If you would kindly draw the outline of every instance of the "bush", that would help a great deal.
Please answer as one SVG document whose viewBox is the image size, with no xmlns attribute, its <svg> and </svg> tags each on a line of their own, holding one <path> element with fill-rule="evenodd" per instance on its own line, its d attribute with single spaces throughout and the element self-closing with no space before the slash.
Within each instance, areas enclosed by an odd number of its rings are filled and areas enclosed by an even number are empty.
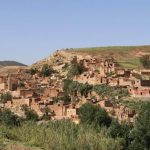
<svg viewBox="0 0 150 150">
<path fill-rule="evenodd" d="M 77 57 L 74 57 L 72 61 L 71 60 L 71 65 L 68 72 L 68 76 L 69 78 L 73 78 L 74 76 L 82 74 L 86 69 L 85 68 L 82 63 L 78 63 L 77 61 Z"/>
<path fill-rule="evenodd" d="M 130 136 L 131 142 L 129 146 L 129 149 L 140 150 L 149 150 L 150 148 L 150 107 L 144 111 L 141 112 L 138 117 L 135 123 L 135 125 L 133 129 L 134 130 L 131 130 Z"/>
<path fill-rule="evenodd" d="M 119 137 L 123 137 L 128 133 L 129 129 L 130 129 L 128 125 L 124 124 L 120 124 L 118 121 L 118 120 L 113 119 L 113 120 L 109 128 L 109 134 L 112 135 L 110 136 L 114 138 Z"/>
<path fill-rule="evenodd" d="M 64 81 L 64 85 L 63 89 L 66 93 L 71 94 L 73 94 L 75 92 L 80 92 L 81 94 L 82 95 L 87 96 L 88 93 L 92 91 L 93 87 L 93 86 L 88 84 L 88 83 L 83 84 L 76 81 L 70 80 L 68 79 Z"/>
<path fill-rule="evenodd" d="M 46 77 L 50 76 L 53 72 L 54 74 L 54 71 L 52 67 L 47 64 L 44 64 L 41 70 L 41 74 L 45 77 Z"/>
<path fill-rule="evenodd" d="M 5 92 L 7 93 L 3 93 L 1 96 L 1 101 L 2 103 L 6 103 L 8 100 L 12 100 L 12 96 L 10 92 Z"/>
<path fill-rule="evenodd" d="M 32 75 L 36 75 L 34 74 L 38 73 L 38 69 L 36 68 L 31 68 L 29 71 L 29 73 Z"/>
<path fill-rule="evenodd" d="M 20 124 L 20 118 L 12 112 L 10 110 L 6 109 L 5 110 L 0 112 L 0 122 L 10 126 L 19 126 Z"/>
<path fill-rule="evenodd" d="M 94 86 L 93 90 L 100 96 L 103 98 L 106 96 L 109 98 L 113 99 L 114 98 L 116 97 L 114 96 L 124 97 L 129 95 L 129 93 L 127 89 L 124 89 L 120 87 L 112 87 L 108 85 L 104 84 L 100 85 L 98 85 Z"/>
<path fill-rule="evenodd" d="M 144 68 L 149 69 L 150 67 L 150 55 L 146 55 L 140 58 L 140 62 L 141 62 Z"/>
<path fill-rule="evenodd" d="M 28 122 L 24 123 L 21 127 L 17 128 L 12 128 L 4 127 L 0 124 L 0 130 L 1 130 L 9 135 L 13 136 L 16 140 L 24 143 L 30 146 L 30 145 L 38 147 L 45 150 L 100 150 L 121 150 L 122 147 L 121 142 L 119 138 L 114 139 L 108 136 L 105 129 L 102 128 L 100 132 L 98 132 L 93 128 L 88 126 L 78 125 L 75 124 L 68 120 L 63 120 L 61 121 L 51 121 L 48 123 L 39 125 L 36 123 L 32 122 Z"/>
<path fill-rule="evenodd" d="M 27 105 L 22 105 L 22 109 L 25 113 L 26 119 L 28 121 L 38 121 L 38 116 L 36 112 L 28 107 Z"/>
<path fill-rule="evenodd" d="M 98 106 L 96 106 L 90 103 L 86 103 L 82 105 L 79 110 L 79 114 L 81 121 L 81 123 L 86 124 L 93 125 L 98 127 L 99 126 L 108 126 L 106 127 L 110 126 L 111 122 L 111 118 L 109 117 L 107 112 L 103 109 Z"/>
</svg>

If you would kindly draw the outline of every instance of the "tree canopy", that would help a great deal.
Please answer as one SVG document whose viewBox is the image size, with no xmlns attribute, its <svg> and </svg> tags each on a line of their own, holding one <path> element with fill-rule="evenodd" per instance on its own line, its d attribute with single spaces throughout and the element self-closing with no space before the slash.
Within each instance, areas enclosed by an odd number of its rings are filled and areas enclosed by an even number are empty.
<svg viewBox="0 0 150 150">
<path fill-rule="evenodd" d="M 81 123 L 86 124 L 97 126 L 108 126 L 106 127 L 110 126 L 111 122 L 111 117 L 109 117 L 108 113 L 103 109 L 98 106 L 94 105 L 90 103 L 86 103 L 84 104 L 80 107 L 79 114 L 81 121 Z"/>
</svg>

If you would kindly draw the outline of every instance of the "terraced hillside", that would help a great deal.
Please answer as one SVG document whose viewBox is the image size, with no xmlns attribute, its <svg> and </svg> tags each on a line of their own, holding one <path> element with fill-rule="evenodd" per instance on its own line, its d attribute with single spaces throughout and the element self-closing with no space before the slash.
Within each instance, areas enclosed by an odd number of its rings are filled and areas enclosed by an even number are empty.
<svg viewBox="0 0 150 150">
<path fill-rule="evenodd" d="M 140 57 L 144 56 L 145 55 L 150 55 L 150 46 L 113 46 L 111 47 L 103 47 L 85 48 L 75 48 L 71 49 L 59 50 L 60 54 L 61 54 L 64 61 L 65 63 L 65 58 L 69 59 L 67 58 L 74 56 L 85 57 L 90 55 L 90 56 L 98 58 L 104 58 L 111 57 L 115 59 L 120 65 L 121 66 L 128 69 L 142 69 L 143 67 L 140 61 Z M 33 66 L 40 66 L 45 63 L 51 64 L 54 65 L 56 64 L 52 61 L 54 58 L 55 53 L 49 57 L 46 58 L 34 64 Z"/>
<path fill-rule="evenodd" d="M 134 68 L 142 68 L 142 66 L 140 62 L 140 57 L 142 57 L 144 55 L 150 55 L 150 46 L 116 46 L 112 47 L 104 47 L 86 48 L 78 48 L 70 50 L 73 51 L 76 53 L 80 53 L 85 55 L 86 54 L 98 57 L 112 57 L 122 66 L 129 69 Z"/>
</svg>

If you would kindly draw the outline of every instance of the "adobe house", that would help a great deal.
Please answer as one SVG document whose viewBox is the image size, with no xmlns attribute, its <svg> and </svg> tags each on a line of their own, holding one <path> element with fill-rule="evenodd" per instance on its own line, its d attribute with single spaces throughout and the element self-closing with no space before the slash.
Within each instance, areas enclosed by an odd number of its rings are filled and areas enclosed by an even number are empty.
<svg viewBox="0 0 150 150">
<path fill-rule="evenodd" d="M 132 110 L 128 108 L 125 106 L 113 103 L 111 101 L 107 100 L 102 100 L 104 101 L 100 101 L 99 104 L 101 108 L 103 108 L 114 117 L 119 119 L 120 122 L 133 122 L 134 119 L 136 114 L 135 111 L 136 110 Z"/>
<path fill-rule="evenodd" d="M 35 105 L 39 104 L 39 103 L 41 100 L 41 98 L 31 98 L 31 105 Z"/>
<path fill-rule="evenodd" d="M 53 112 L 54 112 L 55 116 L 61 117 L 65 116 L 66 109 L 64 105 L 62 103 L 58 103 L 58 104 L 51 105 L 47 105 L 48 108 Z"/>
<path fill-rule="evenodd" d="M 140 87 L 141 85 L 141 80 L 139 79 L 134 79 L 132 82 L 133 86 L 136 87 Z"/>
<path fill-rule="evenodd" d="M 118 83 L 119 81 L 118 85 L 121 86 L 125 87 L 130 86 L 132 86 L 132 82 L 129 78 L 119 77 L 118 80 L 119 80 Z"/>
<path fill-rule="evenodd" d="M 12 100 L 8 101 L 5 103 L 4 104 L 4 108 L 9 108 L 9 110 L 12 106 L 12 101 L 10 101 Z"/>
<path fill-rule="evenodd" d="M 150 97 L 150 89 L 144 88 L 132 87 L 134 88 L 131 87 L 129 88 L 128 89 L 129 93 L 134 97 Z"/>
<path fill-rule="evenodd" d="M 20 89 L 19 92 L 20 97 L 32 97 L 33 95 L 33 94 L 38 92 L 38 89 Z"/>
<path fill-rule="evenodd" d="M 134 79 L 133 84 L 134 87 L 150 87 L 150 80 L 144 80 L 138 79 Z"/>
<path fill-rule="evenodd" d="M 107 107 L 113 107 L 113 103 L 109 100 L 103 100 L 99 102 L 100 107 L 104 108 Z"/>
<path fill-rule="evenodd" d="M 66 113 L 67 117 L 71 118 L 77 115 L 77 109 L 75 108 L 67 108 L 67 112 Z"/>
<path fill-rule="evenodd" d="M 150 69 L 143 69 L 145 70 L 140 70 L 140 74 L 143 75 L 150 76 Z"/>
<path fill-rule="evenodd" d="M 118 77 L 119 76 L 124 76 L 125 73 L 125 69 L 119 68 L 118 67 L 115 71 Z"/>
<path fill-rule="evenodd" d="M 21 107 L 23 105 L 31 106 L 32 99 L 26 98 L 22 98 L 20 99 L 13 99 L 12 102 L 13 107 L 19 107 L 17 106 Z"/>
<path fill-rule="evenodd" d="M 107 84 L 107 78 L 105 77 L 101 77 L 101 82 L 99 83 L 103 84 Z"/>
<path fill-rule="evenodd" d="M 141 86 L 144 87 L 150 87 L 150 80 L 141 80 Z"/>
<path fill-rule="evenodd" d="M 5 83 L 0 83 L 0 90 L 6 90 L 7 88 L 7 84 Z"/>
<path fill-rule="evenodd" d="M 0 83 L 5 83 L 7 80 L 7 76 L 0 76 Z"/>
<path fill-rule="evenodd" d="M 118 86 L 119 84 L 118 78 L 113 78 L 111 77 L 107 79 L 108 84 L 111 86 Z"/>
<path fill-rule="evenodd" d="M 16 77 L 14 77 L 11 75 L 9 75 L 8 78 L 8 90 L 13 91 L 17 90 L 18 85 L 18 81 Z"/>
<path fill-rule="evenodd" d="M 144 80 L 138 79 L 134 79 L 132 82 L 133 87 L 131 86 L 132 87 L 128 87 L 128 90 L 130 94 L 134 97 L 150 97 L 150 80 Z"/>
<path fill-rule="evenodd" d="M 43 94 L 43 96 L 50 97 L 51 98 L 58 97 L 59 92 L 58 89 L 53 88 L 49 88 L 45 90 Z"/>
</svg>

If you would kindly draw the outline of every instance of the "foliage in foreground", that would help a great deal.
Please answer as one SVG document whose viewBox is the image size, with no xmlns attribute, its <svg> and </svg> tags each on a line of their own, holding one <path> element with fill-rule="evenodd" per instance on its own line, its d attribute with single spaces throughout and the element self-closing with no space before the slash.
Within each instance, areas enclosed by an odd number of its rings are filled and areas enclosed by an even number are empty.
<svg viewBox="0 0 150 150">
<path fill-rule="evenodd" d="M 39 125 L 34 122 L 29 122 L 25 123 L 20 127 L 15 127 L 11 128 L 6 126 L 1 125 L 0 128 L 0 132 L 6 132 L 9 139 L 18 141 L 26 143 L 30 145 L 35 146 L 42 148 L 46 150 L 72 150 L 70 149 L 79 150 L 99 150 L 97 149 L 104 150 L 118 150 L 122 149 L 121 140 L 120 138 L 112 139 L 107 133 L 107 129 L 103 128 L 98 132 L 91 126 L 76 125 L 68 120 L 64 121 L 49 122 L 48 124 L 43 124 Z"/>
<path fill-rule="evenodd" d="M 146 103 L 145 103 L 141 106 L 141 110 L 139 114 L 139 115 L 136 120 L 135 125 L 129 136 L 131 142 L 129 146 L 129 149 L 132 150 L 132 149 L 137 150 L 149 150 L 150 148 L 150 103 L 148 102 Z"/>
<path fill-rule="evenodd" d="M 77 125 L 72 122 L 68 120 L 56 121 L 51 121 L 40 124 L 34 121 L 23 121 L 18 127 L 14 124 L 13 120 L 17 120 L 14 118 L 14 114 L 7 110 L 3 113 L 1 113 L 0 118 L 1 123 L 0 126 L 0 143 L 2 140 L 2 146 L 5 142 L 5 140 L 18 141 L 26 144 L 31 146 L 35 146 L 47 150 L 71 150 L 69 149 L 78 150 L 150 150 L 150 103 L 148 102 L 141 106 L 141 110 L 138 116 L 134 125 L 130 126 L 126 124 L 121 124 L 116 120 L 112 119 L 112 121 L 107 124 L 110 118 L 107 113 L 102 109 L 95 106 L 91 104 L 85 104 L 81 107 L 80 112 L 81 121 L 79 125 Z M 5 137 L 1 138 L 4 132 Z"/>
<path fill-rule="evenodd" d="M 96 105 L 93 105 L 89 103 L 86 103 L 82 105 L 80 109 L 79 114 L 81 121 L 81 123 L 92 125 L 101 127 L 104 126 L 109 127 L 111 123 L 112 120 L 111 117 L 109 117 L 108 113 L 103 109 Z"/>
</svg>

